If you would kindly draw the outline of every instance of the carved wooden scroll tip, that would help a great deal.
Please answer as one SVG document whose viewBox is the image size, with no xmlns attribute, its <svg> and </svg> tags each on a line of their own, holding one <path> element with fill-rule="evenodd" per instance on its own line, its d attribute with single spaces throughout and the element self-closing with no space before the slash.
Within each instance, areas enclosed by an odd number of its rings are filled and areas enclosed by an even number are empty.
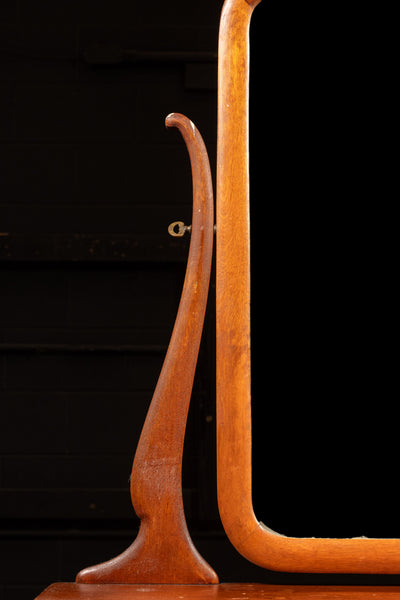
<svg viewBox="0 0 400 600">
<path fill-rule="evenodd" d="M 249 5 L 254 8 L 263 0 L 246 0 Z"/>
<path fill-rule="evenodd" d="M 167 128 L 176 127 L 181 130 L 185 129 L 190 132 L 195 137 L 197 129 L 193 122 L 188 118 L 184 115 L 180 113 L 170 113 L 165 120 L 165 124 Z"/>
</svg>

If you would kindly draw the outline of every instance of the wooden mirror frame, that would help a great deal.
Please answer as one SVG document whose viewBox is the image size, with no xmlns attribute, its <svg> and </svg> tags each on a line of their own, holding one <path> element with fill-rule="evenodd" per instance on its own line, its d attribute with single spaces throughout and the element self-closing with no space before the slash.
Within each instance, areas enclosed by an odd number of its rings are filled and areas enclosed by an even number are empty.
<svg viewBox="0 0 400 600">
<path fill-rule="evenodd" d="M 287 537 L 276 533 L 258 521 L 254 513 L 252 501 L 250 320 L 250 234 L 249 209 L 248 122 L 249 39 L 250 20 L 254 9 L 261 0 L 225 0 L 222 11 L 219 36 L 217 173 L 216 219 L 217 223 L 216 252 L 217 391 L 217 478 L 219 511 L 224 529 L 233 546 L 248 560 L 262 567 L 275 571 L 315 573 L 400 574 L 400 539 L 342 538 L 303 538 Z"/>
</svg>

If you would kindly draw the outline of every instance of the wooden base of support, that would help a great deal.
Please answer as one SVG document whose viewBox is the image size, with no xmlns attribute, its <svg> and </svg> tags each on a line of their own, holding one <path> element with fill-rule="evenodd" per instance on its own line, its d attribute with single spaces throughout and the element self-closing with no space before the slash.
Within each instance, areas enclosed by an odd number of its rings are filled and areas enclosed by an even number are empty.
<svg viewBox="0 0 400 600">
<path fill-rule="evenodd" d="M 400 598 L 400 587 L 392 586 L 346 586 L 294 585 L 238 584 L 195 585 L 107 584 L 98 584 L 55 583 L 39 595 L 35 600 L 177 600 L 181 599 L 188 600 L 372 600 L 394 600 Z"/>
</svg>

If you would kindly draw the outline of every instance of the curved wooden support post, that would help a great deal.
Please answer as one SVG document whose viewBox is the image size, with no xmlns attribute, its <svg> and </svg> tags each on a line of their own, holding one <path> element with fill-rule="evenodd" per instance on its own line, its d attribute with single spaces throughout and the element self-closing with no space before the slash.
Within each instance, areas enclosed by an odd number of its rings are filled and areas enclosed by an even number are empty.
<svg viewBox="0 0 400 600">
<path fill-rule="evenodd" d="M 250 348 L 250 258 L 248 136 L 249 25 L 253 10 L 260 0 L 225 0 L 222 12 L 219 39 L 217 186 L 216 307 L 217 335 L 217 469 L 218 503 L 223 526 L 231 542 L 242 555 L 259 566 L 278 571 L 320 573 L 366 573 L 389 574 L 400 573 L 400 539 L 365 539 L 296 538 L 282 536 L 265 527 L 255 516 L 252 502 Z"/>
<path fill-rule="evenodd" d="M 190 155 L 193 183 L 193 218 L 187 267 L 182 294 L 174 327 L 166 356 L 141 434 L 134 460 L 131 481 L 131 494 L 133 506 L 141 522 L 137 538 L 125 552 L 110 561 L 85 569 L 78 574 L 76 581 L 82 583 L 218 583 L 217 575 L 195 549 L 187 528 L 182 497 L 182 457 L 187 416 L 201 337 L 207 300 L 211 266 L 214 229 L 212 182 L 207 152 L 199 132 L 190 120 L 179 114 L 171 114 L 166 119 L 166 127 L 177 127 L 183 136 Z"/>
</svg>

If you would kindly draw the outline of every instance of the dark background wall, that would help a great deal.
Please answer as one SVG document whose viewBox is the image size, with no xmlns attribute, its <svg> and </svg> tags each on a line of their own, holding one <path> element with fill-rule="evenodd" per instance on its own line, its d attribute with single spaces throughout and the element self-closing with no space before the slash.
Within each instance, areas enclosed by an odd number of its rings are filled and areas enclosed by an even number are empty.
<svg viewBox="0 0 400 600">
<path fill-rule="evenodd" d="M 0 7 L 0 377 L 1 414 L 0 427 L 0 597 L 6 600 L 30 599 L 53 580 L 73 580 L 79 569 L 117 555 L 134 539 L 138 523 L 130 504 L 128 481 L 135 447 L 169 341 L 184 277 L 188 238 L 170 238 L 166 229 L 173 220 L 191 221 L 191 183 L 189 161 L 178 132 L 165 130 L 164 119 L 169 112 L 183 112 L 196 123 L 206 142 L 215 174 L 216 118 L 216 64 L 211 55 L 216 53 L 221 1 L 181 2 L 3 0 Z M 371 60 L 376 44 L 370 18 L 355 7 L 320 8 L 264 4 L 257 6 L 251 32 L 251 146 L 253 323 L 254 500 L 257 516 L 274 529 L 288 535 L 334 536 L 398 536 L 392 456 L 397 443 L 391 404 L 396 396 L 393 355 L 389 350 L 393 310 L 382 264 L 382 221 L 391 221 L 391 208 L 382 201 L 382 166 L 371 119 Z M 224 580 L 283 581 L 339 580 L 268 573 L 249 564 L 230 547 L 219 522 L 215 493 L 214 286 L 213 282 L 189 418 L 183 473 L 185 507 L 194 542 Z M 130 50 L 204 52 L 202 62 L 133 61 Z"/>
</svg>

